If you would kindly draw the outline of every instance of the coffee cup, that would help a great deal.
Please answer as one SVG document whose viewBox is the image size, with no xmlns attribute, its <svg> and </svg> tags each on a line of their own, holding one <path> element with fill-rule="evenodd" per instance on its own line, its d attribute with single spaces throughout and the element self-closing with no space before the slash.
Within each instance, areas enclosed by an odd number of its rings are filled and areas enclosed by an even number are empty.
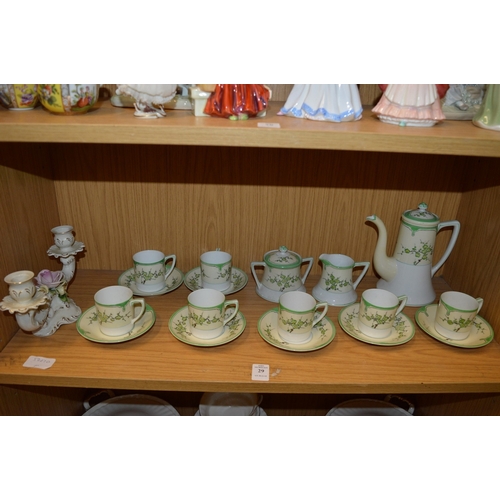
<svg viewBox="0 0 500 500">
<path fill-rule="evenodd" d="M 397 296 L 391 292 L 381 289 L 367 289 L 362 294 L 359 308 L 358 319 L 358 328 L 361 332 L 370 337 L 381 339 L 388 337 L 391 333 L 397 315 L 402 311 L 406 304 L 407 300 L 407 295 Z"/>
<path fill-rule="evenodd" d="M 328 304 L 324 302 L 317 303 L 313 296 L 301 291 L 290 291 L 282 294 L 279 299 L 278 316 L 278 332 L 281 338 L 287 342 L 294 344 L 300 344 L 308 342 L 312 336 L 312 330 L 315 325 L 323 319 L 327 312 L 328 308 Z M 321 313 L 316 317 L 316 313 L 318 309 L 322 309 Z"/>
<path fill-rule="evenodd" d="M 188 311 L 190 331 L 195 337 L 206 340 L 214 339 L 222 334 L 224 330 L 224 326 L 235 317 L 239 309 L 239 304 L 238 300 L 225 300 L 224 294 L 218 290 L 206 289 L 199 289 L 189 294 L 188 299 Z M 232 308 L 231 313 L 226 317 L 226 309 Z"/>
<path fill-rule="evenodd" d="M 473 297 L 461 292 L 451 291 L 443 293 L 440 298 L 436 313 L 434 326 L 436 331 L 447 338 L 454 340 L 465 340 L 469 335 L 475 318 L 483 304 L 483 299 Z"/>
<path fill-rule="evenodd" d="M 100 290 L 94 295 L 95 306 L 100 329 L 103 334 L 110 336 L 120 336 L 130 332 L 133 328 L 135 323 L 142 317 L 145 311 L 145 298 L 133 298 L 133 291 L 128 287 L 116 285 L 107 287 Z"/>
<path fill-rule="evenodd" d="M 135 285 L 140 291 L 147 292 L 154 292 L 162 290 L 166 285 L 166 281 L 175 268 L 176 260 L 176 255 L 165 256 L 163 252 L 156 250 L 145 250 L 135 253 L 133 256 Z M 166 262 L 172 260 L 170 267 L 166 266 Z"/>
<path fill-rule="evenodd" d="M 203 253 L 200 258 L 200 263 L 202 284 L 203 288 L 218 290 L 223 291 L 229 288 L 231 284 L 232 258 L 231 254 L 218 250 Z"/>
<path fill-rule="evenodd" d="M 253 416 L 257 415 L 259 405 L 262 400 L 262 395 L 251 393 L 204 393 L 201 399 L 199 407 L 199 416 Z"/>
</svg>

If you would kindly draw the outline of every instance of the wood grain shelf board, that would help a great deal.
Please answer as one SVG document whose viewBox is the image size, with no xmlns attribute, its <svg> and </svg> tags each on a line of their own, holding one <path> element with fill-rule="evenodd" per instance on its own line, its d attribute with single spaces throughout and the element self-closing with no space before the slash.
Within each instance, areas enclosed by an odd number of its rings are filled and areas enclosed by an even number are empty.
<svg viewBox="0 0 500 500">
<path fill-rule="evenodd" d="M 282 103 L 273 101 L 265 118 L 234 121 L 209 117 L 194 117 L 190 111 L 171 110 L 165 119 L 147 120 L 134 117 L 132 108 L 118 108 L 105 101 L 86 114 L 78 116 L 56 116 L 39 107 L 32 111 L 20 113 L 0 109 L 0 142 L 13 142 L 85 143 L 230 146 L 364 151 L 393 152 L 500 157 L 500 133 L 475 127 L 471 122 L 455 121 L 446 121 L 433 127 L 399 127 L 381 123 L 366 106 L 362 120 L 349 123 L 326 123 L 276 116 Z M 277 124 L 280 128 L 266 128 L 266 124 Z"/>
<path fill-rule="evenodd" d="M 156 311 L 157 319 L 153 328 L 143 336 L 126 343 L 105 345 L 90 342 L 79 335 L 74 324 L 62 326 L 52 337 L 38 338 L 19 331 L 0 354 L 0 384 L 166 391 L 256 391 L 264 393 L 368 394 L 385 393 L 500 392 L 500 347 L 496 341 L 480 349 L 461 349 L 440 343 L 416 327 L 415 337 L 409 343 L 395 347 L 383 347 L 366 344 L 350 337 L 339 327 L 337 316 L 340 309 L 331 307 L 328 314 L 336 326 L 337 331 L 333 342 L 323 349 L 308 353 L 289 352 L 271 346 L 259 336 L 257 322 L 263 313 L 275 306 L 257 296 L 251 275 L 246 289 L 230 296 L 240 300 L 240 308 L 247 321 L 246 329 L 240 337 L 226 345 L 210 348 L 193 347 L 178 341 L 169 331 L 168 322 L 171 315 L 185 304 L 189 290 L 183 285 L 169 294 L 145 299 Z M 115 271 L 79 271 L 69 290 L 70 295 L 84 311 L 93 305 L 93 294 L 100 288 L 116 283 L 120 273 Z M 32 355 L 57 359 L 55 364 L 48 370 L 24 368 L 23 363 Z M 251 381 L 252 364 L 269 364 L 271 376 L 269 382 Z M 438 295 L 449 288 L 441 277 L 434 281 Z M 366 277 L 358 291 L 375 286 L 375 279 Z M 320 277 L 309 278 L 306 285 L 309 292 Z M 416 308 L 407 308 L 404 312 L 413 319 Z"/>
</svg>

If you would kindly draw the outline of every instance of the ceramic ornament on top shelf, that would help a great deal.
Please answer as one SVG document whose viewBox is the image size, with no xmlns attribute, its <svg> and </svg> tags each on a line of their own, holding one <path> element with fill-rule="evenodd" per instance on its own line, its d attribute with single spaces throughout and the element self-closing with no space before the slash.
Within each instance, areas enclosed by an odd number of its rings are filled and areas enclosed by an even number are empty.
<svg viewBox="0 0 500 500">
<path fill-rule="evenodd" d="M 363 110 L 359 92 L 357 85 L 353 84 L 295 84 L 290 93 L 285 104 L 278 114 L 298 118 L 304 118 L 319 121 L 342 122 L 353 121 L 361 119 Z"/>
<path fill-rule="evenodd" d="M 479 109 L 473 119 L 473 124 L 479 127 L 491 130 L 500 131 L 500 84 L 488 84 L 486 90 L 485 94 Z"/>
<path fill-rule="evenodd" d="M 162 118 L 166 116 L 164 105 L 173 100 L 176 95 L 178 84 L 119 84 L 116 93 L 118 96 L 123 95 L 129 96 L 136 100 L 133 104 L 136 110 L 134 116 L 142 118 Z"/>
<path fill-rule="evenodd" d="M 450 84 L 449 88 L 442 100 L 442 110 L 445 115 L 447 120 L 472 120 L 475 115 L 478 111 L 484 96 L 486 84 Z"/>
<path fill-rule="evenodd" d="M 380 87 L 384 92 L 376 106 L 372 110 L 382 122 L 401 126 L 430 127 L 441 121 L 445 120 L 445 116 L 441 108 L 441 100 L 449 86 L 442 84 L 381 84 Z"/>
<path fill-rule="evenodd" d="M 207 99 L 202 114 L 203 115 L 226 118 L 233 120 L 245 120 L 252 117 L 262 117 L 266 115 L 267 110 L 272 94 L 271 89 L 263 84 L 198 84 L 196 89 L 190 89 L 191 96 L 193 100 L 200 99 Z M 199 111 L 194 114 L 200 115 Z"/>
</svg>

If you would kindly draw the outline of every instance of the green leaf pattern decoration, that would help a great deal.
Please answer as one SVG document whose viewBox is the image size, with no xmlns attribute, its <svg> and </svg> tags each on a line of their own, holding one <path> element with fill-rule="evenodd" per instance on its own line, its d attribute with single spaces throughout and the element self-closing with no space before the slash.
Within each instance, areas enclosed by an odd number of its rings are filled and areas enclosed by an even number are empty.
<svg viewBox="0 0 500 500">
<path fill-rule="evenodd" d="M 403 246 L 400 255 L 406 255 L 410 254 L 414 256 L 414 260 L 413 265 L 419 265 L 422 261 L 427 263 L 428 261 L 430 264 L 432 257 L 434 248 L 426 242 L 420 241 L 421 245 L 418 249 L 415 244 L 411 249 Z"/>
<path fill-rule="evenodd" d="M 123 311 L 113 314 L 109 314 L 105 312 L 97 311 L 97 309 L 94 313 L 89 316 L 89 325 L 98 320 L 101 323 L 113 323 L 116 321 L 125 321 L 131 317 L 132 312 L 126 313 L 125 315 Z"/>
<path fill-rule="evenodd" d="M 469 327 L 473 321 L 471 318 L 465 319 L 461 317 L 454 317 L 452 320 L 450 317 L 450 312 L 448 311 L 445 315 L 445 317 L 439 318 L 449 326 L 453 328 L 451 328 L 454 332 L 458 332 L 462 329 Z"/>
<path fill-rule="evenodd" d="M 310 327 L 314 321 L 311 319 L 296 319 L 291 317 L 287 318 L 280 317 L 279 321 L 284 328 L 287 332 L 291 333 L 295 330 L 299 330 L 301 329 Z"/>
<path fill-rule="evenodd" d="M 326 279 L 325 277 L 324 279 L 325 283 L 325 289 L 328 291 L 332 290 L 337 291 L 350 285 L 351 283 L 347 280 L 342 280 L 332 274 L 328 274 Z"/>
<path fill-rule="evenodd" d="M 295 276 L 285 274 L 281 274 L 275 277 L 269 277 L 268 281 L 273 284 L 277 286 L 281 292 L 285 291 L 287 288 L 291 288 L 296 282 L 300 280 L 300 277 L 295 275 Z"/>
<path fill-rule="evenodd" d="M 189 318 L 192 323 L 191 323 L 194 328 L 210 325 L 216 323 L 222 322 L 222 315 L 216 315 L 209 317 L 203 316 L 203 311 L 200 315 L 193 312 L 189 312 Z"/>
<path fill-rule="evenodd" d="M 151 281 L 163 276 L 164 276 L 164 272 L 163 270 L 155 271 L 145 271 L 143 268 L 140 272 L 136 272 L 135 275 L 135 279 L 136 283 L 139 282 L 142 284 L 146 284 L 149 281 Z"/>
<path fill-rule="evenodd" d="M 384 325 L 394 320 L 394 315 L 389 314 L 385 313 L 382 316 L 379 312 L 370 313 L 367 311 L 361 316 L 371 323 L 370 327 L 374 329 L 378 328 L 380 325 Z"/>
</svg>

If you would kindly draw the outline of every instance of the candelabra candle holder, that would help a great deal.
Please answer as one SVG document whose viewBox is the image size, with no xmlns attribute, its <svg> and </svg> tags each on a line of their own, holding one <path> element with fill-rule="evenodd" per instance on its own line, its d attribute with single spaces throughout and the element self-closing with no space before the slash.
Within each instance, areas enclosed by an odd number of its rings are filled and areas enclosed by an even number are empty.
<svg viewBox="0 0 500 500">
<path fill-rule="evenodd" d="M 67 287 L 74 275 L 76 268 L 76 254 L 84 250 L 85 246 L 82 242 L 75 241 L 72 226 L 65 225 L 52 228 L 55 245 L 51 246 L 47 252 L 49 256 L 59 259 L 63 266 L 61 271 L 41 270 L 35 279 L 33 272 L 25 270 L 12 272 L 3 279 L 9 286 L 9 294 L 0 303 L 0 310 L 14 314 L 19 327 L 24 331 L 29 332 L 38 337 L 44 337 L 52 335 L 61 325 L 75 322 L 81 314 L 81 310 L 67 294 Z"/>
</svg>

